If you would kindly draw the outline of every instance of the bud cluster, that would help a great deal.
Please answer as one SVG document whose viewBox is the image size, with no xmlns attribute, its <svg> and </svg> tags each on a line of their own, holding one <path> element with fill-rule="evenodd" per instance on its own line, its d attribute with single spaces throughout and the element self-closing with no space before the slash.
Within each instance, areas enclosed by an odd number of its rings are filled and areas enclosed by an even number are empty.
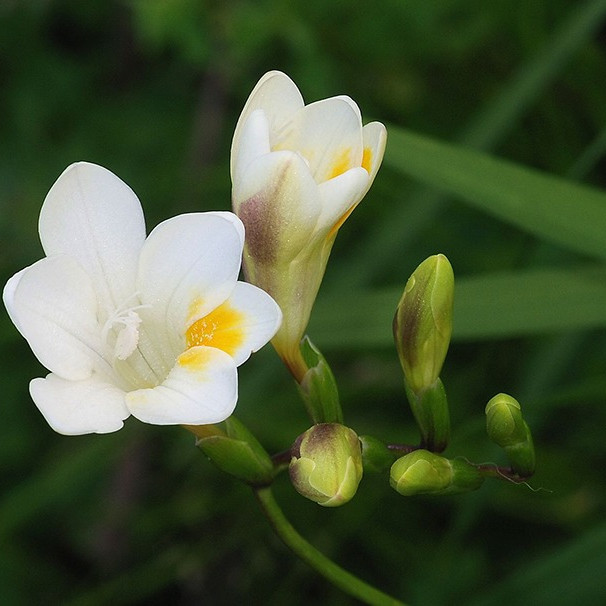
<svg viewBox="0 0 606 606">
<path fill-rule="evenodd" d="M 477 489 L 490 474 L 483 465 L 475 465 L 462 458 L 441 456 L 448 446 L 451 428 L 448 398 L 441 376 L 453 331 L 454 273 L 448 258 L 440 253 L 421 262 L 407 281 L 393 320 L 393 335 L 404 378 L 404 390 L 421 437 L 418 445 L 385 444 L 372 436 L 360 436 L 345 425 L 335 377 L 320 350 L 304 334 L 337 232 L 371 186 L 383 158 L 387 134 L 382 123 L 362 124 L 358 107 L 348 97 L 336 97 L 306 105 L 297 87 L 284 73 L 270 72 L 261 79 L 248 99 L 233 136 L 231 164 L 233 209 L 246 228 L 242 267 L 248 280 L 271 294 L 281 307 L 283 322 L 271 343 L 293 376 L 313 425 L 299 436 L 289 451 L 270 457 L 250 432 L 233 418 L 225 422 L 225 430 L 201 436 L 198 444 L 220 468 L 256 487 L 270 484 L 278 470 L 288 467 L 292 485 L 303 496 L 325 507 L 339 506 L 353 499 L 364 472 L 390 473 L 390 484 L 400 495 L 450 495 Z M 506 451 L 511 467 L 501 474 L 516 479 L 532 475 L 535 464 L 532 438 L 517 401 L 500 393 L 485 406 L 488 437 Z"/>
</svg>

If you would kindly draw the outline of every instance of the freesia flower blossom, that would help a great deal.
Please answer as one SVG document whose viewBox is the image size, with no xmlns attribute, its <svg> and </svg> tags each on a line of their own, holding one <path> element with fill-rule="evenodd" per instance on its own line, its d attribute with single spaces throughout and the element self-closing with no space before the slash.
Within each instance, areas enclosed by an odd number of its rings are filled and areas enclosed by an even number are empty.
<svg viewBox="0 0 606 606">
<path fill-rule="evenodd" d="M 39 230 L 45 257 L 13 276 L 5 286 L 3 297 L 9 315 L 41 363 L 51 372 L 44 378 L 35 378 L 29 386 L 32 398 L 52 428 L 63 434 L 107 433 L 120 429 L 129 414 L 147 423 L 200 425 L 219 422 L 231 415 L 237 400 L 237 367 L 272 337 L 280 324 L 281 313 L 274 300 L 256 286 L 237 281 L 245 232 L 239 218 L 228 211 L 179 215 L 158 225 L 146 238 L 143 214 L 138 198 L 128 186 L 108 170 L 86 162 L 68 166 L 49 191 L 40 213 Z"/>
<path fill-rule="evenodd" d="M 262 78 L 251 93 L 236 126 L 231 153 L 232 199 L 233 209 L 245 225 L 247 234 L 244 252 L 244 268 L 247 279 L 270 293 L 281 306 L 284 316 L 282 326 L 272 342 L 298 379 L 305 369 L 300 362 L 299 342 L 304 333 L 337 231 L 371 186 L 382 160 L 386 141 L 386 128 L 377 121 L 362 127 L 360 110 L 348 96 L 338 96 L 305 105 L 297 86 L 283 72 L 271 71 Z"/>
</svg>

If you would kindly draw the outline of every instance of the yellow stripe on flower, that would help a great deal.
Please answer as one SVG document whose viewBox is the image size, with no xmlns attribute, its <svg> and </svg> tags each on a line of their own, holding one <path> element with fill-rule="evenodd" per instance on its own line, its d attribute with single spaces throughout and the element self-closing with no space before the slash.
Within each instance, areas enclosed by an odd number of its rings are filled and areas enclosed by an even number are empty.
<svg viewBox="0 0 606 606">
<path fill-rule="evenodd" d="M 345 148 L 336 158 L 329 175 L 329 179 L 334 178 L 342 174 L 351 168 L 350 164 L 351 148 Z"/>
<path fill-rule="evenodd" d="M 366 147 L 363 151 L 363 156 L 361 165 L 370 175 L 372 164 L 372 148 Z"/>
<path fill-rule="evenodd" d="M 212 355 L 209 349 L 188 349 L 178 357 L 177 362 L 180 366 L 184 367 L 191 371 L 201 371 L 206 368 L 208 360 Z"/>
<path fill-rule="evenodd" d="M 339 229 L 347 219 L 353 211 L 357 205 L 352 205 L 337 221 L 333 226 L 329 232 L 327 238 L 329 240 L 335 236 Z M 363 156 L 361 166 L 363 168 L 370 174 L 371 169 L 372 165 L 372 160 L 373 152 L 370 147 L 366 147 L 363 151 Z"/>
<path fill-rule="evenodd" d="M 193 323 L 185 333 L 188 348 L 199 346 L 208 346 L 220 349 L 231 355 L 235 353 L 244 341 L 243 320 L 243 314 L 234 308 L 226 301 L 210 313 Z"/>
</svg>

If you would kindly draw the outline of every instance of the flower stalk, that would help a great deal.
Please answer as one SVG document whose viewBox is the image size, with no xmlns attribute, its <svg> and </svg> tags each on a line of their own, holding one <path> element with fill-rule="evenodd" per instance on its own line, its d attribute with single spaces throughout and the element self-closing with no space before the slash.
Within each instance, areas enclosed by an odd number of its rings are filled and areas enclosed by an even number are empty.
<svg viewBox="0 0 606 606">
<path fill-rule="evenodd" d="M 299 534 L 286 517 L 276 501 L 270 487 L 265 487 L 254 491 L 255 496 L 262 510 L 275 532 L 290 550 L 319 574 L 349 595 L 366 604 L 373 606 L 406 606 L 405 604 L 363 581 L 351 573 L 342 568 L 318 550 Z"/>
</svg>

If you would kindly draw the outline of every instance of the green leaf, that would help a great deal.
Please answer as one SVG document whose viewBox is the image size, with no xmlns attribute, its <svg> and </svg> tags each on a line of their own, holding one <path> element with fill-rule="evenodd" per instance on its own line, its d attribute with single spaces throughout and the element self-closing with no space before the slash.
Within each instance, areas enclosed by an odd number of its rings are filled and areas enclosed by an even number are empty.
<svg viewBox="0 0 606 606">
<path fill-rule="evenodd" d="M 568 269 L 539 269 L 461 278 L 457 278 L 455 288 L 453 339 L 464 340 L 490 339 L 551 333 L 559 331 L 579 330 L 606 326 L 606 266 L 581 266 Z M 336 294 L 317 300 L 309 331 L 323 347 L 346 348 L 390 347 L 394 345 L 391 331 L 392 319 L 404 286 L 387 289 Z"/>
<path fill-rule="evenodd" d="M 606 11 L 606 0 L 590 0 L 581 6 L 576 5 L 571 9 L 559 28 L 553 31 L 534 57 L 528 59 L 503 84 L 497 95 L 491 98 L 475 113 L 470 116 L 457 137 L 457 144 L 489 152 L 514 132 L 520 121 L 553 84 L 579 50 L 589 45 L 597 30 L 601 27 Z M 406 202 L 392 208 L 389 213 L 379 215 L 370 227 L 369 235 L 356 249 L 349 252 L 349 264 L 336 274 L 331 286 L 335 291 L 341 288 L 368 284 L 376 273 L 403 250 L 403 242 L 435 220 L 444 204 L 444 193 L 420 184 L 406 196 Z M 596 156 L 603 148 L 602 138 L 598 138 L 574 165 L 570 176 L 581 177 L 595 162 Z M 365 204 L 380 204 L 381 196 L 390 193 L 381 191 L 384 181 L 380 173 Z M 390 164 L 394 141 L 392 135 L 397 130 L 389 128 L 386 163 Z"/>
<path fill-rule="evenodd" d="M 606 259 L 606 193 L 475 151 L 463 147 L 445 143 L 391 126 L 389 131 L 390 141 L 384 162 L 404 174 L 453 195 L 486 212 L 533 234 L 574 251 Z"/>
</svg>

